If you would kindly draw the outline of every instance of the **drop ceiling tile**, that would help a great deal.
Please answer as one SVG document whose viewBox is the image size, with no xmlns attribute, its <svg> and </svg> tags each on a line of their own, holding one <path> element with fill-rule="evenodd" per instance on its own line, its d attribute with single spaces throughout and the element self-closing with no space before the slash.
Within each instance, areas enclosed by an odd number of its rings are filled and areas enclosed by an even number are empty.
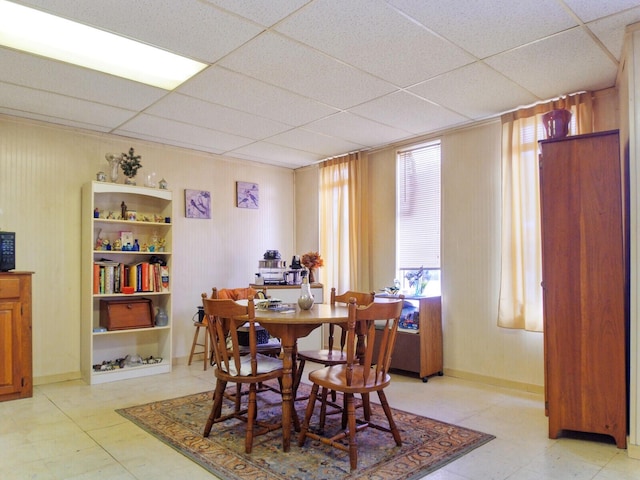
<svg viewBox="0 0 640 480">
<path fill-rule="evenodd" d="M 266 160 L 272 163 L 290 168 L 295 168 L 313 163 L 322 159 L 320 155 L 315 154 L 266 142 L 256 142 L 244 147 L 238 148 L 226 153 L 241 156 L 244 158 L 263 162 Z"/>
<path fill-rule="evenodd" d="M 101 73 L 88 69 L 0 47 L 0 81 L 28 87 L 39 90 L 52 92 L 68 96 L 123 108 L 130 110 L 141 110 L 165 95 L 167 91 L 129 80 Z"/>
<path fill-rule="evenodd" d="M 470 119 L 406 92 L 399 92 L 388 95 L 351 109 L 349 112 L 375 121 L 382 124 L 395 127 L 414 134 L 421 134 L 448 126 L 468 122 Z"/>
<path fill-rule="evenodd" d="M 274 136 L 269 138 L 267 142 L 271 143 L 315 153 L 325 158 L 348 152 L 363 149 L 364 145 L 354 143 L 338 138 L 329 136 L 300 128 L 298 128 Z"/>
<path fill-rule="evenodd" d="M 313 3 L 277 25 L 276 30 L 288 36 L 401 87 L 405 87 L 464 64 L 471 63 L 474 59 L 462 50 L 439 37 L 383 2 L 372 2 L 368 0 L 329 0 Z"/>
<path fill-rule="evenodd" d="M 110 0 L 106 2 L 89 2 L 85 0 L 23 0 L 20 2 L 64 17 L 99 27 L 104 30 L 139 40 L 194 59 L 209 63 L 216 61 L 261 32 L 263 28 L 254 23 L 201 1 L 149 0 Z"/>
<path fill-rule="evenodd" d="M 621 58 L 624 41 L 625 26 L 631 25 L 640 21 L 640 7 L 638 7 L 619 14 L 610 16 L 587 24 L 587 26 L 603 43 L 606 47 L 617 59 Z"/>
<path fill-rule="evenodd" d="M 486 60 L 487 64 L 541 98 L 547 99 L 584 90 L 594 90 L 611 87 L 615 82 L 617 67 L 609 58 L 581 28 L 575 28 L 568 31 L 496 56 Z"/>
<path fill-rule="evenodd" d="M 96 132 L 107 133 L 111 132 L 111 127 L 99 125 L 89 124 L 74 120 L 61 118 L 56 116 L 50 116 L 34 112 L 26 112 L 9 108 L 0 107 L 0 114 L 35 120 L 68 127 L 83 129 Z"/>
<path fill-rule="evenodd" d="M 213 65 L 178 88 L 178 92 L 245 112 L 276 120 L 289 125 L 298 126 L 338 112 L 338 110 L 316 101 L 232 71 Z"/>
<path fill-rule="evenodd" d="M 308 125 L 304 128 L 314 131 L 346 140 L 352 143 L 367 145 L 374 145 L 378 146 L 397 141 L 413 135 L 409 132 L 392 127 L 358 116 L 345 112 L 319 120 Z"/>
<path fill-rule="evenodd" d="M 477 62 L 416 85 L 408 90 L 424 98 L 445 107 L 469 118 L 478 119 L 490 117 L 512 109 L 516 106 L 529 105 L 542 100 L 481 62 Z"/>
<path fill-rule="evenodd" d="M 307 0 L 280 0 L 276 2 L 272 0 L 206 0 L 207 2 L 218 6 L 222 8 L 254 21 L 261 25 L 267 26 L 271 26 L 311 1 Z"/>
<path fill-rule="evenodd" d="M 292 128 L 282 123 L 269 119 L 260 117 L 219 105 L 214 104 L 180 94 L 173 94 L 164 98 L 145 111 L 145 113 L 170 119 L 189 124 L 232 134 L 256 140 L 265 138 Z"/>
<path fill-rule="evenodd" d="M 31 118 L 30 114 L 42 115 L 72 121 L 103 128 L 104 127 L 114 128 L 132 117 L 136 113 L 130 110 L 109 106 L 48 92 L 18 86 L 0 82 L 0 105 L 6 108 L 26 113 L 22 115 Z"/>
<path fill-rule="evenodd" d="M 230 56 L 223 59 L 220 64 L 225 67 L 244 74 L 327 104 L 336 108 L 348 108 L 393 91 L 394 86 L 314 50 L 279 35 L 271 33 L 265 33 L 244 45 Z"/>
<path fill-rule="evenodd" d="M 192 145 L 192 148 L 205 147 L 218 153 L 240 147 L 253 141 L 250 139 L 218 131 L 195 126 L 176 121 L 143 114 L 138 116 L 115 130 L 114 134 L 129 136 L 144 135 L 153 137 L 162 143 L 174 144 L 173 142 Z"/>
<path fill-rule="evenodd" d="M 609 0 L 605 1 L 599 0 L 564 0 L 568 7 L 586 23 L 602 17 L 608 16 L 629 9 L 633 8 L 638 6 L 638 0 Z"/>
<path fill-rule="evenodd" d="M 389 0 L 390 4 L 398 8 L 427 27 L 450 41 L 481 59 L 558 32 L 576 25 L 575 21 L 556 0 L 517 1 L 509 0 L 485 0 L 481 1 L 467 0 L 444 2 L 440 0 Z"/>
</svg>

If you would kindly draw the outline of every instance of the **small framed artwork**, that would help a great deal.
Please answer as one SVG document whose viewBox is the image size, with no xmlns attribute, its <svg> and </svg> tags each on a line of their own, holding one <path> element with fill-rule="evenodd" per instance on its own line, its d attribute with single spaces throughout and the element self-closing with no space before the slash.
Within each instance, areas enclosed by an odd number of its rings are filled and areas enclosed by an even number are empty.
<svg viewBox="0 0 640 480">
<path fill-rule="evenodd" d="M 259 188 L 257 183 L 242 182 L 238 181 L 236 185 L 237 208 L 259 209 Z"/>
<path fill-rule="evenodd" d="M 129 250 L 133 247 L 134 243 L 134 239 L 133 232 L 127 231 L 120 231 L 120 237 L 121 245 L 123 250 Z"/>
<path fill-rule="evenodd" d="M 210 192 L 206 191 L 198 190 L 185 189 L 185 215 L 187 218 L 206 219 L 210 219 L 211 217 L 210 209 L 211 205 L 210 201 L 211 199 Z"/>
</svg>

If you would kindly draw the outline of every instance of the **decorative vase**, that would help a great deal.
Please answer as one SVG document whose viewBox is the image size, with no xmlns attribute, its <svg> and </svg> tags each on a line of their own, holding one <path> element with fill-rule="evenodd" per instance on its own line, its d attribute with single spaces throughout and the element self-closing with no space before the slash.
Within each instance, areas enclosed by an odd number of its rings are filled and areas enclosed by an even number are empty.
<svg viewBox="0 0 640 480">
<path fill-rule="evenodd" d="M 315 283 L 316 279 L 315 278 L 315 269 L 309 269 L 308 280 L 310 284 L 313 283 Z"/>
<path fill-rule="evenodd" d="M 120 165 L 121 160 L 121 156 L 113 153 L 107 153 L 105 156 L 110 168 L 110 181 L 115 183 L 118 179 L 119 174 L 118 170 Z"/>
<path fill-rule="evenodd" d="M 168 316 L 166 312 L 160 307 L 157 307 L 157 312 L 155 318 L 155 325 L 158 326 L 167 326 L 168 324 Z"/>
<path fill-rule="evenodd" d="M 542 117 L 543 124 L 548 138 L 551 139 L 557 139 L 567 137 L 572 114 L 569 110 L 562 109 L 558 109 L 545 113 Z"/>
<path fill-rule="evenodd" d="M 314 303 L 314 297 L 313 297 L 308 279 L 305 275 L 302 280 L 300 296 L 298 299 L 298 304 L 301 309 L 306 310 L 310 310 Z"/>
</svg>

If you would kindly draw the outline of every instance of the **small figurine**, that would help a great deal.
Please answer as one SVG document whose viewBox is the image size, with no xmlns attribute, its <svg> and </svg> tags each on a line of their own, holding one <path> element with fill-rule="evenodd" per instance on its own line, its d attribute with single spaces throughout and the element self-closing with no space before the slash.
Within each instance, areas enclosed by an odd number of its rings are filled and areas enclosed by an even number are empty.
<svg viewBox="0 0 640 480">
<path fill-rule="evenodd" d="M 103 239 L 99 237 L 98 237 L 97 241 L 96 239 L 95 250 L 100 250 L 102 249 Z"/>
<path fill-rule="evenodd" d="M 99 218 L 100 214 L 99 209 L 96 207 L 94 210 L 94 218 Z"/>
<path fill-rule="evenodd" d="M 109 211 L 109 212 L 106 218 L 109 219 L 113 219 L 111 220 L 115 219 L 114 213 L 113 211 Z"/>
<path fill-rule="evenodd" d="M 158 248 L 158 252 L 163 252 L 165 251 L 165 247 L 166 241 L 163 237 L 162 239 L 159 239 L 157 243 Z"/>
<path fill-rule="evenodd" d="M 127 218 L 127 213 L 126 215 L 127 210 L 127 206 L 124 201 L 122 201 L 121 206 L 121 218 L 122 220 L 126 220 Z"/>
<path fill-rule="evenodd" d="M 148 247 L 147 243 L 143 243 L 141 247 L 141 251 L 143 252 L 147 252 L 148 251 Z"/>
<path fill-rule="evenodd" d="M 117 251 L 121 251 L 122 249 L 122 244 L 121 239 L 117 238 L 114 242 L 113 247 L 113 249 Z"/>
<path fill-rule="evenodd" d="M 103 239 L 102 242 L 102 250 L 105 250 L 110 251 L 111 249 L 110 241 L 107 239 Z"/>
</svg>

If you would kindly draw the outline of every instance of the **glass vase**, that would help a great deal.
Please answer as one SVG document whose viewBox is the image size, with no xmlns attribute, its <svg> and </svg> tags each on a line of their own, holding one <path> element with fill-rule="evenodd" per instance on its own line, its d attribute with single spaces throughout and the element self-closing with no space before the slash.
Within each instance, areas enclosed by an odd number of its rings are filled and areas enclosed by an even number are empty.
<svg viewBox="0 0 640 480">
<path fill-rule="evenodd" d="M 304 276 L 302 281 L 300 295 L 298 299 L 298 304 L 300 308 L 304 310 L 310 310 L 314 303 L 314 299 L 313 295 L 311 291 L 311 287 L 306 276 Z"/>
</svg>

